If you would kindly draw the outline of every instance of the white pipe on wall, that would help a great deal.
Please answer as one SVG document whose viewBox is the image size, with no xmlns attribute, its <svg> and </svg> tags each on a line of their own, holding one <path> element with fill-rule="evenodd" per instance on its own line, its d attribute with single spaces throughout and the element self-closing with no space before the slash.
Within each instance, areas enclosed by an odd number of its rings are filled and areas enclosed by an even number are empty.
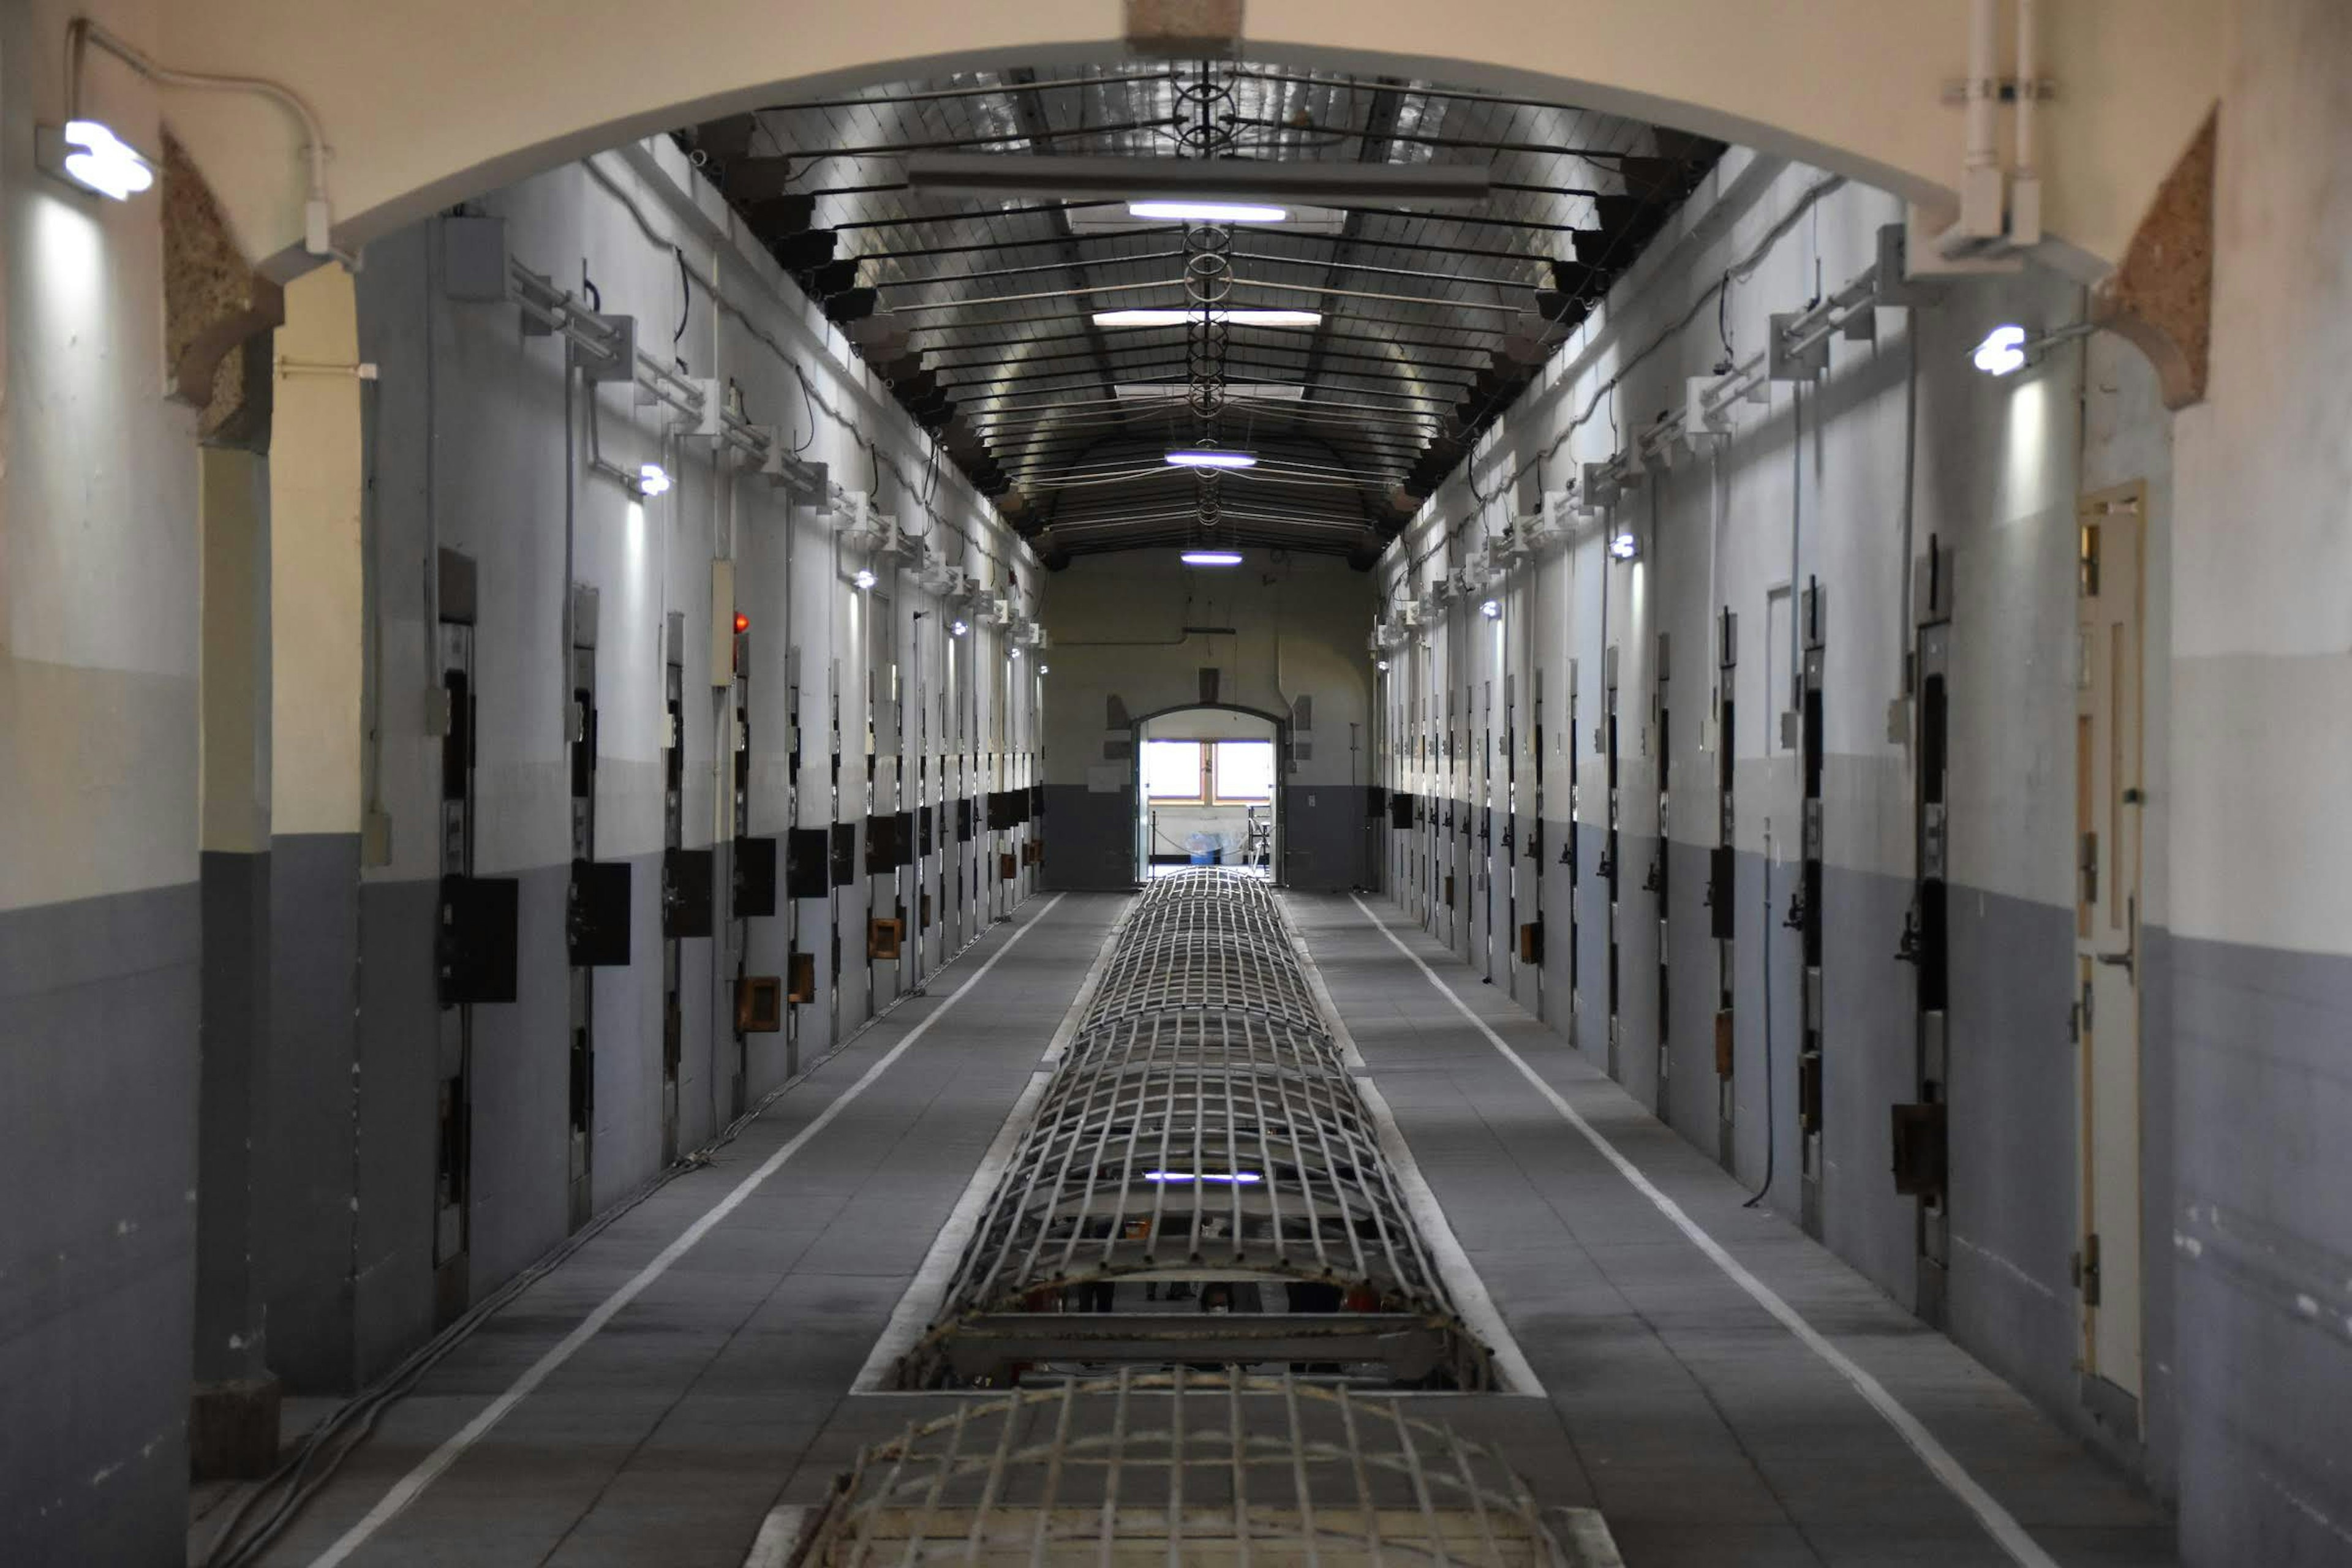
<svg viewBox="0 0 2352 1568">
<path fill-rule="evenodd" d="M 2035 121 L 2038 93 L 2037 0 L 2017 0 L 2016 96 L 2014 175 L 2009 195 L 2008 234 L 2012 245 L 2036 245 L 2040 239 L 2040 186 L 2035 163 Z"/>
</svg>

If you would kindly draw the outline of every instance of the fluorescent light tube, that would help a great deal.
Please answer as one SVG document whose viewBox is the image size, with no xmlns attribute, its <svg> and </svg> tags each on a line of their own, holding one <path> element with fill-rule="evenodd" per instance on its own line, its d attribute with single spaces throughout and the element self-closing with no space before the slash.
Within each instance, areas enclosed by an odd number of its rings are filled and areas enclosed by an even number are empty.
<svg viewBox="0 0 2352 1568">
<path fill-rule="evenodd" d="M 1202 468 L 1246 468 L 1255 466 L 1258 460 L 1254 454 L 1217 449 L 1181 449 L 1168 452 L 1164 459 L 1169 466 Z"/>
<path fill-rule="evenodd" d="M 1144 1180 L 1164 1184 L 1203 1183 L 1222 1183 L 1240 1184 L 1256 1184 L 1264 1180 L 1260 1173 L 1249 1172 L 1221 1173 L 1217 1172 L 1193 1172 L 1169 1170 L 1153 1170 L 1143 1173 Z"/>
<path fill-rule="evenodd" d="M 1213 223 L 1271 224 L 1286 221 L 1288 211 L 1280 206 L 1243 203 L 1180 199 L 1132 201 L 1128 204 L 1129 215 L 1134 218 L 1161 220 L 1182 220 Z"/>
<path fill-rule="evenodd" d="M 1092 324 L 1103 328 L 1180 326 L 1197 320 L 1202 313 L 1198 309 L 1165 308 L 1139 308 L 1094 312 Z M 1280 309 L 1220 309 L 1209 312 L 1213 321 L 1231 325 L 1280 327 L 1313 327 L 1321 324 L 1322 315 L 1320 311 Z"/>
<path fill-rule="evenodd" d="M 1241 563 L 1244 557 L 1237 552 L 1210 550 L 1184 551 L 1180 558 L 1184 564 L 1194 566 L 1234 566 Z"/>
</svg>

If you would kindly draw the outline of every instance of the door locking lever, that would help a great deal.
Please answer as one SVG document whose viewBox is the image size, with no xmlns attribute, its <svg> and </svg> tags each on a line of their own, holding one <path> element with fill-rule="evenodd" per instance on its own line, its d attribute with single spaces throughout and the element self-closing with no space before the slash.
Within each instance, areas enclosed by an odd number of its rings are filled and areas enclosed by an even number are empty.
<svg viewBox="0 0 2352 1568">
<path fill-rule="evenodd" d="M 2136 896 L 2126 900 L 2126 930 L 2129 934 L 2126 949 L 2119 952 L 2101 952 L 2094 955 L 2097 963 L 2103 965 L 2121 967 L 2136 984 L 2137 913 Z"/>
<path fill-rule="evenodd" d="M 1920 924 L 1920 908 L 1916 897 L 1906 914 L 1894 957 L 1895 961 L 1917 964 L 1922 962 L 1923 956 Z"/>
</svg>

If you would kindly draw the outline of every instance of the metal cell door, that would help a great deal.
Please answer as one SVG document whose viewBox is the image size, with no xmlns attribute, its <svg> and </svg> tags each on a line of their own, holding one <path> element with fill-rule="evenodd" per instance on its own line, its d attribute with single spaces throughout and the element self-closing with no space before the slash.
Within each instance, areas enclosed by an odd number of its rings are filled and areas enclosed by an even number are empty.
<svg viewBox="0 0 2352 1568">
<path fill-rule="evenodd" d="M 2083 1311 L 2084 1371 L 2137 1400 L 2141 1392 L 2139 993 L 2137 969 L 2140 899 L 2142 527 L 2144 489 L 2137 484 L 2084 498 L 2078 509 L 2078 693 L 2076 735 L 2075 949 L 2082 1107 L 2082 1242 L 2075 1266 Z"/>
</svg>

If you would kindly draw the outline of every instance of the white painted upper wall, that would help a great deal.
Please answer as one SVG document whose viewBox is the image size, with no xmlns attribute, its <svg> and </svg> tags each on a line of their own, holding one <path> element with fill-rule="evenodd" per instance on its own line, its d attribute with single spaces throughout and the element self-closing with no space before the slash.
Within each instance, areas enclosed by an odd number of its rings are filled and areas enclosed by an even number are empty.
<svg viewBox="0 0 2352 1568">
<path fill-rule="evenodd" d="M 1794 605 L 1810 581 L 1824 590 L 1827 854 L 1837 866 L 1907 878 L 1914 850 L 1910 745 L 1887 739 L 1888 707 L 1904 690 L 1906 496 L 1915 555 L 1933 534 L 1958 552 L 1952 787 L 1955 878 L 1965 886 L 2060 905 L 2071 901 L 2074 503 L 2082 474 L 2079 345 L 2006 381 L 1975 373 L 1968 350 L 1999 321 L 2055 326 L 2080 318 L 2080 289 L 2044 271 L 1955 284 L 1917 311 L 1877 310 L 1874 342 L 1832 341 L 1830 374 L 1818 384 L 1770 384 L 1761 403 L 1734 405 L 1732 437 L 1647 473 L 1611 523 L 1641 538 L 1641 561 L 1608 563 L 1599 531 L 1513 570 L 1498 591 L 1502 621 L 1486 623 L 1465 601 L 1447 605 L 1448 625 L 1413 656 L 1392 655 L 1391 699 L 1454 687 L 1463 726 L 1475 725 L 1499 636 L 1505 670 L 1539 670 L 1546 697 L 1547 817 L 1565 819 L 1566 697 L 1573 663 L 1581 818 L 1601 821 L 1606 784 L 1594 732 L 1603 715 L 1606 649 L 1619 649 L 1622 821 L 1629 832 L 1656 832 L 1658 765 L 1667 763 L 1674 838 L 1702 847 L 1716 843 L 1717 611 L 1736 614 L 1736 842 L 1786 860 L 1797 855 L 1796 755 L 1779 740 L 1799 650 L 1790 645 Z M 1685 395 L 1686 382 L 1761 345 L 1772 313 L 1794 312 L 1872 264 L 1879 226 L 1900 220 L 1899 202 L 1853 184 L 1824 193 L 1821 172 L 1733 152 L 1600 312 L 1555 359 L 1381 563 L 1385 589 L 1419 595 L 1478 537 L 1615 451 Z M 2110 462 L 2161 464 L 2166 423 L 2146 366 L 2130 354 L 2110 360 L 2109 376 L 2137 393 L 2108 411 Z M 1650 710 L 1660 633 L 1669 636 L 1671 744 L 1662 760 Z M 1532 682 L 1519 674 L 1519 730 L 1530 731 Z M 1709 289 L 1739 267 L 1721 314 Z M 1401 787 L 1444 792 L 1443 777 Z"/>
<path fill-rule="evenodd" d="M 682 805 L 687 844 L 719 837 L 726 784 L 709 661 L 714 557 L 737 561 L 735 607 L 750 616 L 756 729 L 751 824 L 761 833 L 788 826 L 784 688 L 799 647 L 804 786 L 829 777 L 831 697 L 842 695 L 843 820 L 898 806 L 865 790 L 866 663 L 877 647 L 900 664 L 911 746 L 919 638 L 925 708 L 941 713 L 944 609 L 882 560 L 836 549 L 837 514 L 801 504 L 709 442 L 679 434 L 673 410 L 640 404 L 630 383 L 576 390 L 566 432 L 560 341 L 525 334 L 516 305 L 446 298 L 436 220 L 386 238 L 360 282 L 364 352 L 380 362 L 383 414 L 373 435 L 380 515 L 373 562 L 383 650 L 382 752 L 373 800 L 394 821 L 394 878 L 436 875 L 438 740 L 422 723 L 431 630 L 423 589 L 436 542 L 475 557 L 483 603 L 475 647 L 480 731 L 478 861 L 484 875 L 558 863 L 569 857 L 563 619 L 567 581 L 597 589 L 598 855 L 643 855 L 661 847 L 667 616 L 682 615 L 688 759 Z M 740 389 L 747 419 L 772 426 L 842 488 L 866 491 L 942 558 L 1030 606 L 1036 595 L 1034 557 L 895 402 L 799 289 L 734 230 L 731 216 L 672 145 L 656 142 L 569 165 L 488 195 L 473 210 L 502 218 L 509 255 L 577 293 L 585 272 L 607 312 L 635 317 L 640 347 Z M 997 733 L 1002 684 L 982 680 L 974 711 L 970 673 L 1002 667 L 1001 632 L 978 625 L 959 646 L 967 732 Z M 593 395 L 602 458 L 627 472 L 657 461 L 673 479 L 668 493 L 641 500 L 592 468 L 587 411 Z M 833 820 L 830 787 L 803 788 L 802 821 Z M 934 751 L 953 743 L 954 726 L 936 716 L 929 731 Z M 868 623 L 887 604 L 891 631 L 877 641 Z M 870 595 L 853 586 L 860 565 L 881 579 Z"/>
</svg>

